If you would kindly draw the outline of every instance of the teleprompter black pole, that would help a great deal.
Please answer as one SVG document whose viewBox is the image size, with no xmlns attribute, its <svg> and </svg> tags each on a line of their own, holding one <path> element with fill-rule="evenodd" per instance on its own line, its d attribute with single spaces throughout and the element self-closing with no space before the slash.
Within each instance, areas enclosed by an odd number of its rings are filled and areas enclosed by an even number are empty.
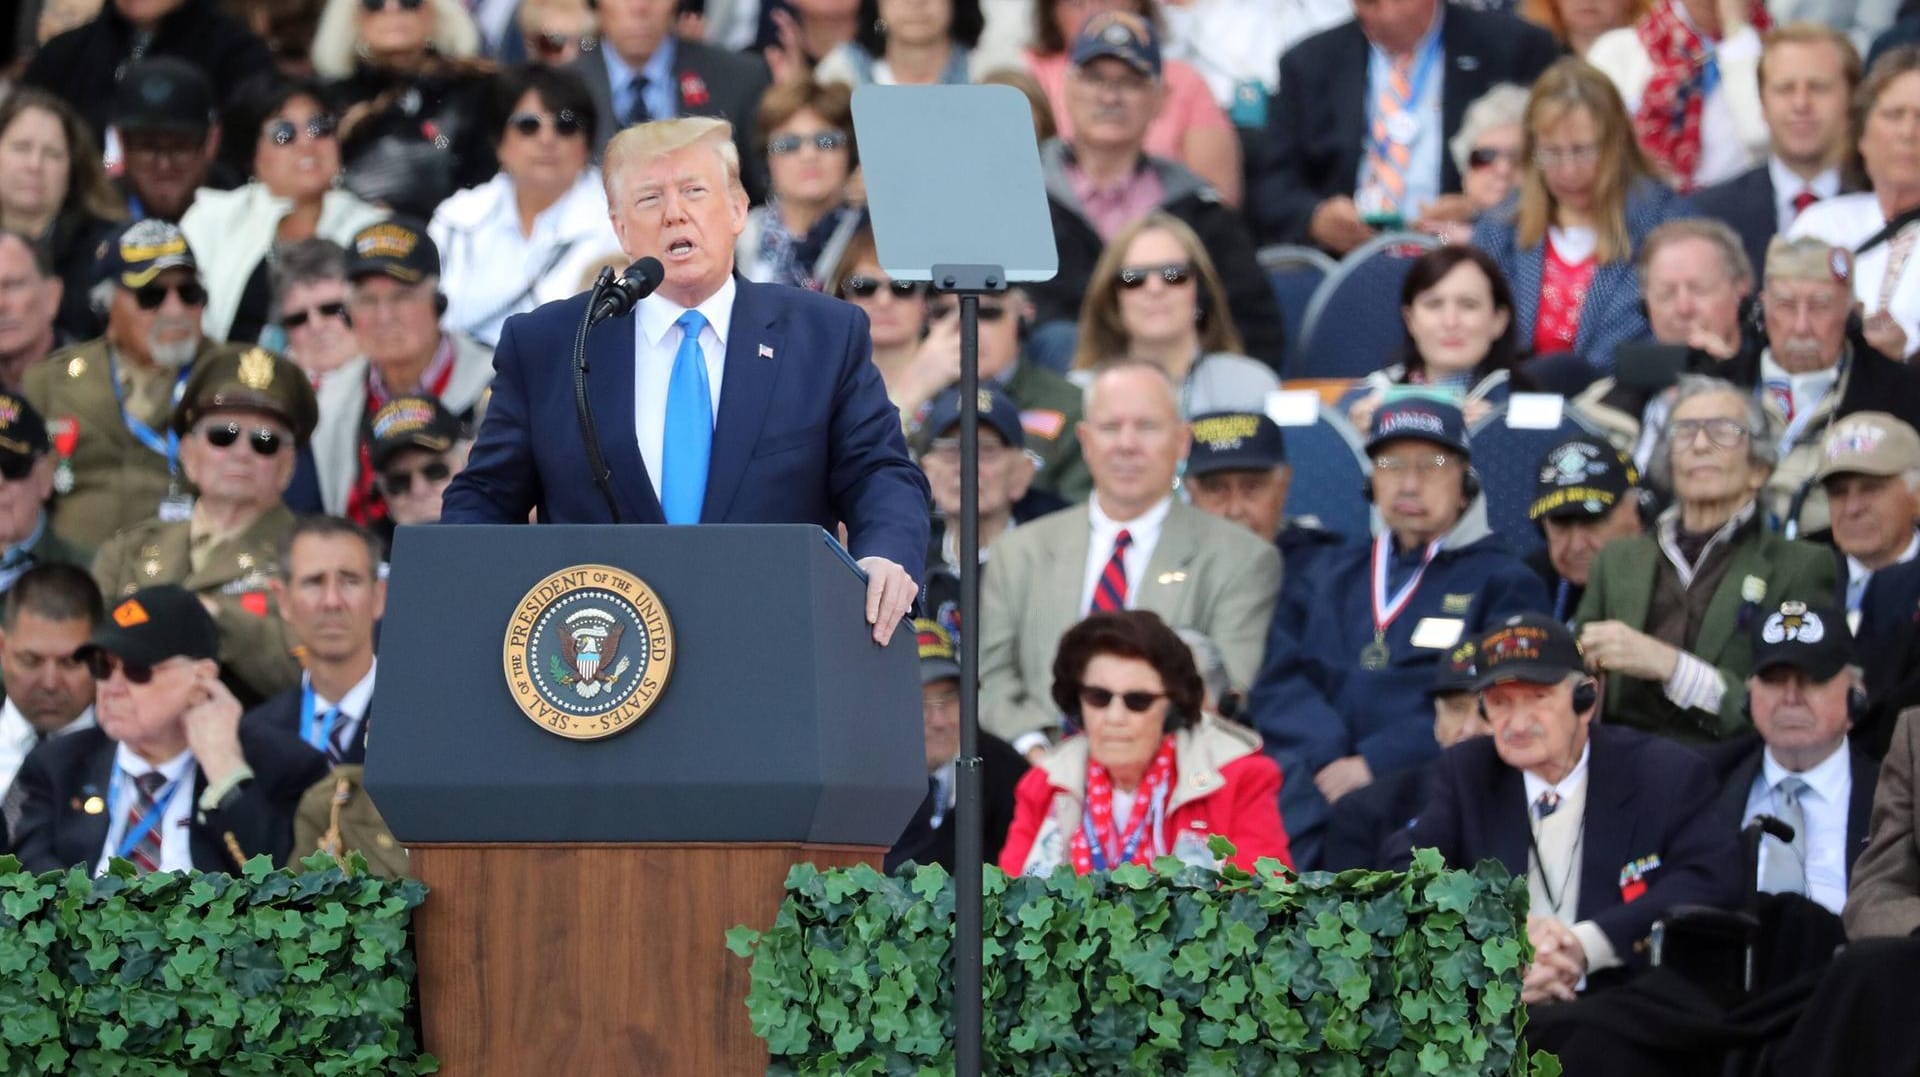
<svg viewBox="0 0 1920 1077">
<path fill-rule="evenodd" d="M 954 1008 L 956 1077 L 980 1077 L 982 1072 L 983 1029 L 982 814 L 982 779 L 978 740 L 979 569 L 978 494 L 978 306 L 980 294 L 1005 291 L 1004 273 L 997 267 L 934 266 L 933 283 L 937 290 L 958 295 L 960 322 L 961 499 L 959 557 L 961 591 L 960 600 L 960 751 L 956 766 L 955 863 Z"/>
</svg>

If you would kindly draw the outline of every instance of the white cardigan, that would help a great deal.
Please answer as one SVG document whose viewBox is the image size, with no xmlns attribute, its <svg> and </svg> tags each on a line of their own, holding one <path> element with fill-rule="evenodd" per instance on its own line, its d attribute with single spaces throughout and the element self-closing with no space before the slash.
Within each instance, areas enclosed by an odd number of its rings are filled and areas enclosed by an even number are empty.
<svg viewBox="0 0 1920 1077">
<path fill-rule="evenodd" d="M 257 180 L 232 191 L 201 188 L 179 224 L 198 264 L 201 279 L 209 294 L 203 317 L 203 330 L 210 339 L 227 340 L 247 284 L 263 260 L 271 255 L 279 222 L 293 209 L 293 201 L 272 194 Z M 325 192 L 315 234 L 349 248 L 357 231 L 386 219 L 389 213 L 340 188 Z"/>
</svg>

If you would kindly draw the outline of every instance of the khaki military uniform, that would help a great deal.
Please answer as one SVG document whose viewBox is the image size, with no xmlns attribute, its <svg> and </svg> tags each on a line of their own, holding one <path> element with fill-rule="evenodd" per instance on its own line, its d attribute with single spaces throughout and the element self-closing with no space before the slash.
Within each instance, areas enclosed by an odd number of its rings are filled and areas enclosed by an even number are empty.
<svg viewBox="0 0 1920 1077">
<path fill-rule="evenodd" d="M 204 541 L 196 552 L 190 521 L 166 522 L 149 519 L 120 533 L 102 546 L 93 563 L 93 575 L 110 605 L 141 588 L 168 583 L 178 584 L 216 604 L 215 620 L 220 634 L 223 675 L 244 706 L 250 706 L 297 685 L 301 674 L 269 585 L 279 572 L 278 551 L 295 522 L 291 511 L 276 502 L 254 524 L 237 534 Z"/>
<path fill-rule="evenodd" d="M 300 861 L 320 850 L 342 861 L 351 851 L 363 854 L 372 875 L 393 879 L 410 875 L 408 851 L 397 842 L 364 788 L 362 765 L 341 764 L 327 778 L 311 787 L 300 801 L 295 818 L 294 843 L 289 861 L 298 871 Z"/>
<path fill-rule="evenodd" d="M 1797 519 L 1798 536 L 1808 536 L 1830 527 L 1830 509 L 1824 485 L 1813 480 L 1825 458 L 1824 441 L 1847 394 L 1854 364 L 1848 363 L 1833 388 L 1818 403 L 1789 446 L 1783 451 L 1760 496 L 1762 504 L 1776 520 Z M 1777 440 L 1786 433 L 1788 422 L 1777 401 L 1767 392 L 1761 398 L 1770 420 L 1771 430 L 1767 436 Z"/>
<path fill-rule="evenodd" d="M 1069 381 L 1038 365 L 1021 359 L 1003 388 L 1021 409 L 1021 421 L 1027 448 L 1039 458 L 1040 465 L 1032 484 L 1074 502 L 1086 501 L 1094 486 L 1082 454 L 1075 427 L 1082 417 L 1083 392 Z"/>
<path fill-rule="evenodd" d="M 71 489 L 56 493 L 49 505 L 51 527 L 62 540 L 88 550 L 97 550 L 121 529 L 152 520 L 170 488 L 167 457 L 148 447 L 127 428 L 115 390 L 106 342 L 103 337 L 66 349 L 27 369 L 21 394 L 45 418 L 57 458 L 62 458 L 73 479 Z M 169 423 L 177 371 L 157 371 L 146 377 L 128 377 L 127 412 L 163 435 Z M 197 365 L 215 354 L 244 352 L 245 347 L 206 341 L 193 361 Z M 184 492 L 190 492 L 183 474 L 179 479 Z"/>
</svg>

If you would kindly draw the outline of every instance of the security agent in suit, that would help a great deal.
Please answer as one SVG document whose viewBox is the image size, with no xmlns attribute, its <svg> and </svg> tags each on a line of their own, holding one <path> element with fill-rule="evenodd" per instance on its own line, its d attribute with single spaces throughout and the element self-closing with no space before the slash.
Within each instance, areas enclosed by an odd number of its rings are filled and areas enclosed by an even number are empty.
<svg viewBox="0 0 1920 1077">
<path fill-rule="evenodd" d="M 844 521 L 852 554 L 868 576 L 867 619 L 883 645 L 916 598 L 928 537 L 928 485 L 906 451 L 900 420 L 872 363 L 867 317 L 858 307 L 796 288 L 750 283 L 733 275 L 734 245 L 745 224 L 748 207 L 727 122 L 688 117 L 630 127 L 610 143 L 605 167 L 616 234 L 629 257 L 656 257 L 664 264 L 664 281 L 625 318 L 602 322 L 589 337 L 587 388 L 611 482 L 598 490 L 576 416 L 574 380 L 553 358 L 570 354 L 588 296 L 556 302 L 507 320 L 496 352 L 494 393 L 468 465 L 443 495 L 442 523 L 520 523 L 533 511 L 546 523 L 603 523 L 615 520 L 637 523 L 812 523 L 830 531 Z"/>
<path fill-rule="evenodd" d="M 959 686 L 961 670 L 953 635 L 935 620 L 916 620 L 922 687 L 922 710 L 930 791 L 884 859 L 884 869 L 892 873 L 909 861 L 924 864 L 937 863 L 951 871 L 954 865 L 956 789 L 955 762 L 959 753 Z M 982 847 L 989 858 L 996 857 L 1014 817 L 1016 785 L 1029 767 L 1025 759 L 999 738 L 983 732 L 978 742 L 982 763 Z"/>
<path fill-rule="evenodd" d="M 1403 216 L 1409 224 L 1428 198 L 1460 192 L 1462 180 L 1444 144 L 1458 131 L 1468 105 L 1499 83 L 1529 84 L 1559 56 L 1559 47 L 1548 32 L 1504 14 L 1486 13 L 1437 0 L 1409 4 L 1357 3 L 1355 19 L 1304 40 L 1281 56 L 1278 87 L 1267 114 L 1267 149 L 1247 204 L 1254 207 L 1256 231 L 1263 243 L 1313 243 L 1342 254 L 1370 239 L 1375 230 L 1363 220 L 1355 200 L 1369 153 L 1374 104 L 1396 58 L 1410 63 L 1408 82 L 1419 81 L 1414 125 L 1394 125 L 1410 151 Z M 1434 49 L 1424 81 L 1417 74 L 1429 48 Z"/>
<path fill-rule="evenodd" d="M 768 186 L 763 156 L 754 152 L 749 142 L 755 128 L 759 102 L 771 83 L 771 73 L 757 53 L 732 51 L 682 37 L 673 31 L 678 7 L 662 0 L 588 0 L 599 21 L 598 49 L 584 51 L 569 67 L 583 78 L 599 114 L 593 142 L 595 156 L 602 154 L 616 132 L 636 123 L 688 116 L 713 116 L 729 120 L 744 173 L 741 178 L 753 203 L 763 200 Z"/>
<path fill-rule="evenodd" d="M 1441 756 L 1426 809 L 1393 843 L 1395 865 L 1407 865 L 1413 848 L 1436 847 L 1450 865 L 1464 868 L 1491 857 L 1527 880 L 1532 903 L 1527 933 L 1537 958 L 1524 977 L 1523 1000 L 1530 1004 L 1571 1001 L 1579 991 L 1618 982 L 1647 964 L 1652 923 L 1680 904 L 1732 907 L 1740 897 L 1737 842 L 1713 806 L 1717 789 L 1706 761 L 1683 747 L 1633 730 L 1593 724 L 1601 690 L 1566 626 L 1542 614 L 1508 617 L 1480 639 L 1476 687 L 1493 735 L 1460 743 Z"/>
<path fill-rule="evenodd" d="M 1858 669 L 1853 664 L 1853 640 L 1843 612 L 1833 605 L 1786 602 L 1773 609 L 1754 629 L 1755 672 L 1748 680 L 1750 717 L 1759 735 L 1718 747 L 1710 757 L 1722 779 L 1720 806 L 1727 823 L 1737 829 L 1763 813 L 1783 820 L 1797 832 L 1791 845 L 1769 835 L 1762 840 L 1756 885 L 1763 892 L 1801 894 L 1839 916 L 1846 902 L 1848 880 L 1865 841 L 1879 766 L 1850 745 L 1848 733 L 1859 700 Z"/>
<path fill-rule="evenodd" d="M 292 816 L 302 791 L 325 775 L 325 760 L 275 730 L 241 727 L 241 706 L 218 678 L 218 636 L 212 618 L 193 594 L 175 585 L 159 585 L 121 599 L 81 651 L 98 682 L 98 727 L 47 742 L 28 756 L 17 780 L 24 796 L 14 845 L 24 867 L 36 873 L 83 864 L 98 872 L 114 857 L 132 860 L 138 870 L 237 871 L 250 857 L 263 854 L 284 863 L 291 837 Z"/>
</svg>

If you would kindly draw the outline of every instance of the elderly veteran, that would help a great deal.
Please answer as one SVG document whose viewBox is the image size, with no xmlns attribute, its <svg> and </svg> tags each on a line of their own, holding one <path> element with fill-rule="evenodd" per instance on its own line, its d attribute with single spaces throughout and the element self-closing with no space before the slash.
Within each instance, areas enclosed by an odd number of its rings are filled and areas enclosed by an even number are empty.
<svg viewBox="0 0 1920 1077">
<path fill-rule="evenodd" d="M 296 454 L 313 433 L 317 408 L 307 376 L 295 365 L 258 347 L 239 355 L 223 355 L 197 366 L 171 421 L 186 476 L 200 492 L 186 520 L 153 520 L 128 528 L 100 548 L 92 572 L 109 602 L 145 587 L 176 582 L 197 595 L 218 624 L 221 675 L 246 707 L 298 684 L 300 669 L 292 654 L 270 585 L 279 571 L 279 550 L 294 521 L 281 499 L 292 478 Z"/>
<path fill-rule="evenodd" d="M 1831 540 L 1844 569 L 1840 593 L 1850 622 L 1856 625 L 1870 584 L 1880 570 L 1914 561 L 1920 552 L 1920 432 L 1886 412 L 1857 412 L 1837 422 L 1827 434 L 1817 479 L 1826 492 L 1830 514 Z"/>
<path fill-rule="evenodd" d="M 1546 546 L 1527 557 L 1527 564 L 1539 574 L 1553 599 L 1552 611 L 1556 620 L 1569 622 L 1584 596 L 1594 558 L 1613 539 L 1642 535 L 1643 491 L 1638 470 L 1628 455 L 1600 439 L 1582 435 L 1555 446 L 1542 457 L 1529 516 L 1546 539 Z"/>
<path fill-rule="evenodd" d="M 1691 375 L 1682 379 L 1653 464 L 1670 477 L 1677 502 L 1658 517 L 1653 534 L 1616 540 L 1597 554 L 1575 619 L 1589 667 L 1612 677 L 1604 718 L 1692 743 L 1725 739 L 1747 728 L 1745 681 L 1752 667 L 1750 627 L 1765 605 L 1790 600 L 1815 603 L 1834 593 L 1835 571 L 1832 555 L 1820 547 L 1786 540 L 1766 529 L 1757 498 L 1773 468 L 1775 444 L 1764 406 L 1751 393 L 1723 380 Z"/>
<path fill-rule="evenodd" d="M 1283 514 L 1292 478 L 1281 430 L 1270 417 L 1258 412 L 1217 411 L 1194 416 L 1190 424 L 1192 439 L 1182 481 L 1194 508 L 1241 525 L 1278 547 L 1289 576 L 1297 580 L 1316 554 L 1339 544 L 1339 536 L 1319 528 L 1314 518 L 1290 519 Z"/>
</svg>

